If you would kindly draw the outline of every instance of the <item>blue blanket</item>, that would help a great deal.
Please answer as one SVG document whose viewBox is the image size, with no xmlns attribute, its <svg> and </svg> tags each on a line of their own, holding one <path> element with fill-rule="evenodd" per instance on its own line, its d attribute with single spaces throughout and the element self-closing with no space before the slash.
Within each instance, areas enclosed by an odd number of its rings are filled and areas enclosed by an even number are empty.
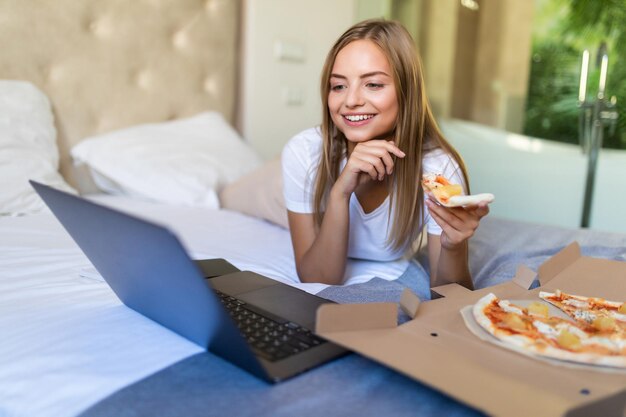
<svg viewBox="0 0 626 417">
<path fill-rule="evenodd" d="M 348 415 L 371 416 L 478 416 L 482 414 L 418 382 L 403 376 L 356 354 L 349 355 L 275 386 L 270 386 L 210 353 L 202 353 L 186 359 L 118 392 L 85 411 L 81 416 L 291 416 L 344 416 Z M 584 255 L 626 261 L 626 236 L 586 230 L 573 230 L 529 224 L 487 217 L 470 243 L 470 266 L 476 287 L 481 288 L 500 283 L 512 278 L 518 265 L 523 264 L 535 270 L 539 265 L 573 241 L 578 241 Z M 429 299 L 428 266 L 425 253 L 420 253 L 402 277 L 392 282 L 376 278 L 366 283 L 344 287 L 330 287 L 321 292 L 320 296 L 342 303 L 386 301 L 397 302 L 404 288 L 409 288 L 424 300 Z M 408 318 L 399 313 L 399 322 Z"/>
</svg>

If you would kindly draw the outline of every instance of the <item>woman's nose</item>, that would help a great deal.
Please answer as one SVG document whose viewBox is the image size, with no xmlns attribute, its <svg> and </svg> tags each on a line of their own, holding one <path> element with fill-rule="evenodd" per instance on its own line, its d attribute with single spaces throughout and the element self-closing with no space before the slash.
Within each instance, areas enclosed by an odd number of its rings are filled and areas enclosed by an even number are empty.
<svg viewBox="0 0 626 417">
<path fill-rule="evenodd" d="M 364 103 L 363 97 L 359 88 L 350 88 L 348 91 L 346 98 L 346 106 L 351 107 L 355 107 L 363 105 Z"/>
</svg>

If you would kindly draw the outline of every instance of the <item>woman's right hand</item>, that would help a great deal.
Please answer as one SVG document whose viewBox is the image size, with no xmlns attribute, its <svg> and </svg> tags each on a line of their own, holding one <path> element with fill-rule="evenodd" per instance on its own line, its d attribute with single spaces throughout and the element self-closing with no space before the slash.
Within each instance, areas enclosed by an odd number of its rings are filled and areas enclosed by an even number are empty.
<svg viewBox="0 0 626 417">
<path fill-rule="evenodd" d="M 338 192 L 347 197 L 351 195 L 356 189 L 360 185 L 370 181 L 381 181 L 387 176 L 393 174 L 394 164 L 394 158 L 391 156 L 402 158 L 406 155 L 395 145 L 393 141 L 379 140 L 370 140 L 365 142 L 361 142 L 356 145 L 349 157 L 345 167 L 338 178 L 333 187 L 334 191 Z"/>
</svg>

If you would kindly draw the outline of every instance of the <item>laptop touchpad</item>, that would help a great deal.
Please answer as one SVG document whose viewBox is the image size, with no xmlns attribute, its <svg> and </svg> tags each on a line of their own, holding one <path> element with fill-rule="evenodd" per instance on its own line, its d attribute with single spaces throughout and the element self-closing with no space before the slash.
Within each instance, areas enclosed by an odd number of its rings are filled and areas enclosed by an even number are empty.
<svg viewBox="0 0 626 417">
<path fill-rule="evenodd" d="M 285 319 L 299 324 L 308 328 L 314 330 L 315 320 L 317 308 L 324 303 L 331 303 L 333 302 L 310 294 L 287 285 L 278 285 L 264 288 L 247 293 L 237 295 L 237 298 L 256 306 Z"/>
</svg>

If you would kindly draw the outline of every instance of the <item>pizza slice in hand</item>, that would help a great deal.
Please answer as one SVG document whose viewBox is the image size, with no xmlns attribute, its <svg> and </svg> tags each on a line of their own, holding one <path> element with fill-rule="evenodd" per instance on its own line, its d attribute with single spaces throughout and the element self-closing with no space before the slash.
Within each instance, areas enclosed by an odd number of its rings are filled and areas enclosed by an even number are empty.
<svg viewBox="0 0 626 417">
<path fill-rule="evenodd" d="M 443 175 L 435 173 L 425 173 L 422 177 L 422 184 L 426 193 L 431 193 L 440 204 L 447 207 L 456 207 L 474 205 L 484 202 L 491 203 L 495 198 L 493 194 L 487 193 L 471 195 L 464 195 L 463 188 L 461 184 L 453 184 Z"/>
</svg>

